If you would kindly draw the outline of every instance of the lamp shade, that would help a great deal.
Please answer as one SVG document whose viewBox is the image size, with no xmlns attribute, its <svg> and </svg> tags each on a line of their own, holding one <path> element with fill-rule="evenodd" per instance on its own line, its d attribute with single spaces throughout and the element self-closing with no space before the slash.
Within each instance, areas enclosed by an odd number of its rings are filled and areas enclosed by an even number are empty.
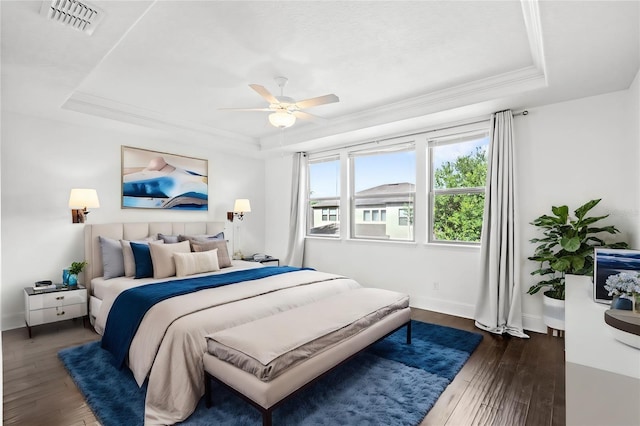
<svg viewBox="0 0 640 426">
<path fill-rule="evenodd" d="M 234 205 L 234 213 L 244 213 L 251 212 L 250 201 L 247 199 L 236 199 Z"/>
<path fill-rule="evenodd" d="M 269 120 L 271 124 L 275 127 L 280 128 L 287 128 L 292 126 L 296 122 L 296 118 L 293 114 L 281 111 L 275 112 L 269 115 Z"/>
<path fill-rule="evenodd" d="M 69 208 L 75 209 L 94 208 L 100 208 L 97 192 L 95 189 L 80 189 L 76 188 L 71 190 L 69 201 Z"/>
</svg>

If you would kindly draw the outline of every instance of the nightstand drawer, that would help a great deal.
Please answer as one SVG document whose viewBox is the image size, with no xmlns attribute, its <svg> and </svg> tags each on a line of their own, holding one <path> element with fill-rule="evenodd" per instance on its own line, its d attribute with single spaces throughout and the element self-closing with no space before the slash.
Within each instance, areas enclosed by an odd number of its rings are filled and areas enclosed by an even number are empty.
<svg viewBox="0 0 640 426">
<path fill-rule="evenodd" d="M 29 310 L 34 310 L 78 304 L 86 304 L 87 298 L 87 294 L 86 289 L 79 289 L 75 290 L 69 290 L 51 293 L 38 294 L 29 296 Z"/>
<path fill-rule="evenodd" d="M 29 311 L 26 314 L 28 326 L 32 326 L 80 317 L 87 315 L 87 306 L 85 302 L 81 304 L 77 304 Z"/>
</svg>

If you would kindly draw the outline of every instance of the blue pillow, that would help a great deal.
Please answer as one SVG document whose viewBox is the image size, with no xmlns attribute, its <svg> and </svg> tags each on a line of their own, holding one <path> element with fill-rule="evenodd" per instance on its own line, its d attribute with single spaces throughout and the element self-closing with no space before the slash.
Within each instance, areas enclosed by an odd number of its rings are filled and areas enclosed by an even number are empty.
<svg viewBox="0 0 640 426">
<path fill-rule="evenodd" d="M 119 241 L 112 239 L 99 236 L 99 242 L 100 242 L 103 265 L 103 275 L 104 279 L 109 279 L 125 275 L 124 260 L 122 247 Z"/>
<path fill-rule="evenodd" d="M 135 279 L 153 277 L 153 266 L 150 251 L 148 244 L 144 244 L 132 242 L 130 242 L 131 247 L 133 252 L 135 263 Z"/>
</svg>

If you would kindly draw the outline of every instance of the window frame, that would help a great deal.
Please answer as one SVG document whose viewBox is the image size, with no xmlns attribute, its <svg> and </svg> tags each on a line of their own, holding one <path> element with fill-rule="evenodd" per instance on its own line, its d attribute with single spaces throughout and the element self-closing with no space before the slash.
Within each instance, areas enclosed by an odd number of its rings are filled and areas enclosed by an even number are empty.
<svg viewBox="0 0 640 426">
<path fill-rule="evenodd" d="M 341 193 L 334 197 L 321 197 L 311 198 L 311 165 L 315 163 L 332 162 L 337 160 L 340 170 L 342 169 L 341 158 L 339 154 L 335 153 L 321 156 L 307 156 L 307 177 L 306 181 L 307 187 L 306 191 L 307 197 L 305 201 L 306 216 L 305 237 L 320 238 L 330 238 L 339 239 L 342 233 L 341 218 Z M 312 228 L 313 218 L 313 210 L 311 203 L 313 201 L 333 200 L 337 198 L 336 215 L 336 222 L 338 225 L 338 232 L 334 234 L 314 234 L 310 232 Z M 322 207 L 321 219 L 325 209 L 329 210 L 327 215 L 330 219 L 332 207 Z M 341 188 L 342 184 L 342 172 L 338 177 L 338 187 Z"/>
<path fill-rule="evenodd" d="M 441 240 L 435 238 L 434 230 L 435 208 L 435 199 L 437 195 L 463 195 L 484 194 L 486 197 L 486 181 L 484 186 L 480 187 L 438 188 L 434 188 L 435 182 L 434 175 L 435 171 L 434 166 L 434 162 L 435 156 L 433 152 L 435 148 L 442 146 L 463 143 L 484 138 L 489 136 L 489 132 L 488 129 L 473 131 L 468 133 L 451 135 L 436 138 L 432 138 L 427 141 L 428 185 L 428 212 L 427 243 L 432 244 L 444 244 L 480 246 L 482 235 L 480 235 L 479 241 Z M 487 146 L 487 151 L 489 148 L 490 140 Z M 488 166 L 489 159 L 487 159 L 487 172 Z"/>
<path fill-rule="evenodd" d="M 348 163 L 349 167 L 349 193 L 348 202 L 350 220 L 350 224 L 348 238 L 352 240 L 380 240 L 392 242 L 409 243 L 416 243 L 415 217 L 418 174 L 417 170 L 418 164 L 418 151 L 415 138 L 397 138 L 391 143 L 382 145 L 376 144 L 372 147 L 367 147 L 363 149 L 359 149 L 347 150 Z M 356 180 L 355 175 L 355 161 L 356 157 L 379 155 L 387 153 L 398 153 L 401 152 L 413 152 L 414 154 L 416 172 L 414 178 L 414 192 L 400 192 L 393 194 L 396 196 L 410 196 L 414 211 L 414 220 L 413 227 L 411 231 L 411 239 L 390 238 L 370 236 L 356 236 L 356 211 L 357 205 L 356 200 L 360 198 L 385 200 L 389 196 L 385 194 L 376 194 L 359 197 L 356 196 L 355 187 Z M 380 202 L 380 206 L 372 207 L 367 210 L 385 210 L 385 218 L 388 217 L 388 213 L 389 207 Z M 382 223 L 370 221 L 366 223 Z"/>
<path fill-rule="evenodd" d="M 460 241 L 434 240 L 432 226 L 434 201 L 432 197 L 432 153 L 429 148 L 434 142 L 453 141 L 470 136 L 470 140 L 490 134 L 490 117 L 473 117 L 467 120 L 438 125 L 411 133 L 407 132 L 379 140 L 355 141 L 349 145 L 315 151 L 307 152 L 307 164 L 324 161 L 339 161 L 339 196 L 329 198 L 338 201 L 338 234 L 309 234 L 311 222 L 308 215 L 305 238 L 314 239 L 332 239 L 344 242 L 377 242 L 383 244 L 418 245 L 430 245 L 437 246 L 450 245 L 465 246 L 477 248 L 481 244 L 476 242 Z M 413 201 L 413 240 L 366 237 L 352 237 L 355 229 L 354 173 L 351 158 L 356 153 L 365 151 L 390 150 L 403 144 L 411 144 L 415 153 L 415 189 Z M 386 211 L 387 220 L 397 221 L 396 213 Z M 307 212 L 310 216 L 311 210 L 307 204 Z M 308 174 L 307 185 L 310 185 L 310 179 Z M 307 190 L 307 197 L 311 196 Z"/>
</svg>

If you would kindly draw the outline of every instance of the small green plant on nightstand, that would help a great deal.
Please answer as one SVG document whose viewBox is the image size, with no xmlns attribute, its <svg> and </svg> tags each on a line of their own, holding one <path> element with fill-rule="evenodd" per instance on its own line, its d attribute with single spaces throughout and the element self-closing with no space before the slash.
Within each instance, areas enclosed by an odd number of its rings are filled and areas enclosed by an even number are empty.
<svg viewBox="0 0 640 426">
<path fill-rule="evenodd" d="M 69 269 L 69 280 L 68 285 L 71 286 L 76 286 L 78 283 L 78 274 L 82 272 L 85 267 L 88 263 L 85 261 L 81 261 L 83 262 L 72 262 L 72 263 Z"/>
<path fill-rule="evenodd" d="M 85 267 L 88 263 L 85 261 L 81 261 L 83 262 L 72 262 L 71 266 L 69 269 L 69 273 L 72 274 L 77 275 L 82 272 Z"/>
</svg>

